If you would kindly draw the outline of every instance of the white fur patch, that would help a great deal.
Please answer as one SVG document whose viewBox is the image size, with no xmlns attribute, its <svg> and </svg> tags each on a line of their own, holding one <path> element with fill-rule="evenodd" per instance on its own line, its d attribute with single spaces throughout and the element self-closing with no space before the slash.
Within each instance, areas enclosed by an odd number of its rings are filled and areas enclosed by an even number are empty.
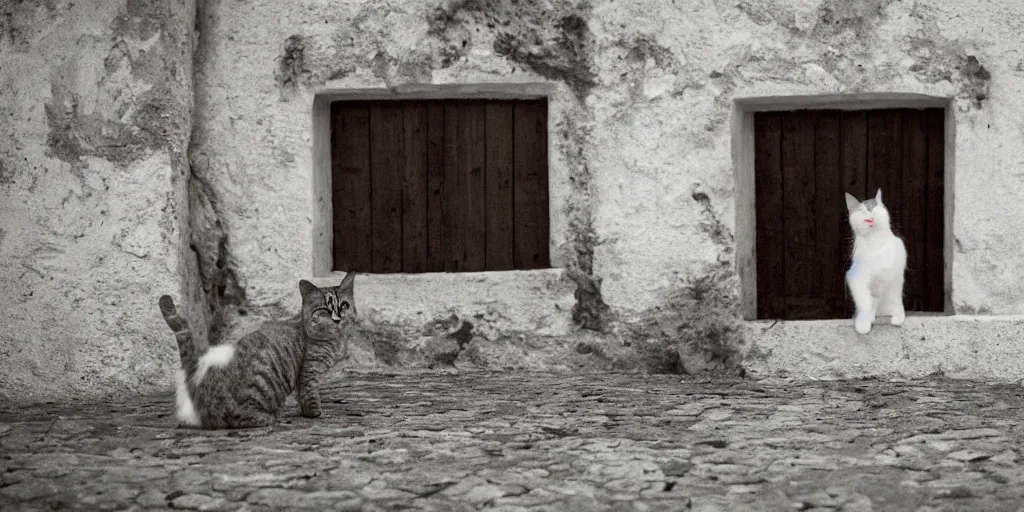
<svg viewBox="0 0 1024 512">
<path fill-rule="evenodd" d="M 186 376 L 184 370 L 178 370 L 177 375 L 176 404 L 176 416 L 180 424 L 195 427 L 200 426 L 200 420 L 188 392 L 186 381 Z"/>
<path fill-rule="evenodd" d="M 222 344 L 209 348 L 207 351 L 199 360 L 196 372 L 193 376 L 193 385 L 198 385 L 202 380 L 207 372 L 211 368 L 219 368 L 228 365 L 233 358 L 235 351 L 234 345 L 230 344 Z"/>
</svg>

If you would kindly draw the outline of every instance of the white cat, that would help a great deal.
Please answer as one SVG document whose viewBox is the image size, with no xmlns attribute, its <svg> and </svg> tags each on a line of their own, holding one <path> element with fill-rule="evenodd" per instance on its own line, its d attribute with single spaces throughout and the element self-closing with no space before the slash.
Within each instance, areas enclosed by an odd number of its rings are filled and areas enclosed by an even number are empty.
<svg viewBox="0 0 1024 512">
<path fill-rule="evenodd" d="M 882 203 L 882 193 L 880 188 L 874 198 L 861 202 L 849 193 L 845 194 L 849 213 L 849 222 L 855 237 L 852 264 L 846 275 L 846 282 L 856 306 L 854 321 L 856 333 L 865 334 L 869 332 L 876 316 L 890 316 L 892 325 L 901 326 L 906 318 L 903 303 L 904 272 L 906 267 L 907 253 L 903 241 L 891 231 L 889 212 Z"/>
</svg>

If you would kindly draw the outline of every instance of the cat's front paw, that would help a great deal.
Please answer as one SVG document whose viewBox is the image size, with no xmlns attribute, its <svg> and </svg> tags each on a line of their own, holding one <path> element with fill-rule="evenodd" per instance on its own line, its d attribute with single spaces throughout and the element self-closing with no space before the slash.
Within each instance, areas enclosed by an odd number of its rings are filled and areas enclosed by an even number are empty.
<svg viewBox="0 0 1024 512">
<path fill-rule="evenodd" d="M 302 416 L 309 418 L 317 418 L 321 416 L 322 412 L 321 408 L 319 404 L 311 404 L 313 405 L 301 407 L 301 412 Z"/>
<path fill-rule="evenodd" d="M 890 321 L 891 325 L 896 326 L 902 326 L 905 320 L 905 313 L 901 312 L 899 313 L 894 313 L 891 317 Z"/>
<path fill-rule="evenodd" d="M 856 332 L 860 334 L 866 334 L 870 332 L 872 326 L 872 322 L 870 318 L 866 316 L 857 316 L 854 321 L 855 327 Z"/>
</svg>

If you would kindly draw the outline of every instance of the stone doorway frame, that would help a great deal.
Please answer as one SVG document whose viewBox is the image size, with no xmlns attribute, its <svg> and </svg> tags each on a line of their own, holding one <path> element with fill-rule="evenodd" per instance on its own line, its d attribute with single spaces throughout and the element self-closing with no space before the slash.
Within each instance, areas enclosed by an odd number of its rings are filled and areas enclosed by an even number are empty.
<svg viewBox="0 0 1024 512">
<path fill-rule="evenodd" d="M 428 100 L 461 99 L 535 99 L 546 98 L 549 103 L 548 123 L 549 129 L 549 172 L 554 169 L 552 141 L 555 131 L 551 128 L 562 111 L 554 107 L 557 100 L 556 83 L 480 83 L 476 84 L 417 84 L 383 88 L 330 89 L 317 92 L 313 98 L 312 113 L 312 157 L 313 165 L 312 188 L 313 211 L 312 228 L 312 273 L 314 277 L 329 277 L 336 273 L 333 269 L 333 207 L 331 193 L 331 102 L 353 100 Z M 560 185 L 556 176 L 549 175 L 549 218 L 552 223 L 548 240 L 551 247 L 551 270 L 565 266 L 554 250 L 557 219 L 562 219 L 555 198 L 562 195 L 556 193 L 555 187 Z"/>
<path fill-rule="evenodd" d="M 775 96 L 735 98 L 731 119 L 732 156 L 735 190 L 736 269 L 740 279 L 741 317 L 751 322 L 757 318 L 756 231 L 754 149 L 754 114 L 758 112 L 815 109 L 857 110 L 899 108 L 930 108 L 939 107 L 945 109 L 944 192 L 944 314 L 951 314 L 953 310 L 952 298 L 953 230 L 955 203 L 955 192 L 954 188 L 956 128 L 953 98 L 908 93 L 860 93 L 850 94 Z"/>
</svg>

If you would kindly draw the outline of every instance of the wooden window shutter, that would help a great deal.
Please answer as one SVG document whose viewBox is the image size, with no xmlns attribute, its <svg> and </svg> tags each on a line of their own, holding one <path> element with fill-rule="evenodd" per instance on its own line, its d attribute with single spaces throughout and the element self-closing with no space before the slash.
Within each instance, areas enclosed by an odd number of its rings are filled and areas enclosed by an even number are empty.
<svg viewBox="0 0 1024 512">
<path fill-rule="evenodd" d="M 843 192 L 848 192 L 862 200 L 872 196 L 880 186 L 883 191 L 883 200 L 891 214 L 894 232 L 903 238 L 909 252 L 903 300 L 907 311 L 942 312 L 944 307 L 944 110 L 940 108 L 922 109 L 893 109 L 862 111 L 814 110 L 756 113 L 754 125 L 757 292 L 757 317 L 765 319 L 811 319 L 848 318 L 854 313 L 844 280 L 852 249 Z"/>
<path fill-rule="evenodd" d="M 452 272 L 546 268 L 550 266 L 547 131 L 547 100 L 476 101 L 472 100 L 434 100 L 430 101 L 349 101 L 332 103 L 332 186 L 334 217 L 334 266 L 335 270 L 380 273 Z"/>
</svg>

